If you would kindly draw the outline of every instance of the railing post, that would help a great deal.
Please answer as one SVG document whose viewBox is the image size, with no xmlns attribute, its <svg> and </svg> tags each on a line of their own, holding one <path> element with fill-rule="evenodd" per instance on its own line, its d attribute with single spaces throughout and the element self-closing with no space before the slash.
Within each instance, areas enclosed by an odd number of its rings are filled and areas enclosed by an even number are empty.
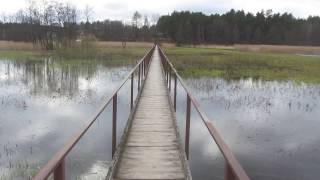
<svg viewBox="0 0 320 180">
<path fill-rule="evenodd" d="M 166 70 L 166 63 L 164 59 L 163 60 L 163 66 L 165 75 L 165 77 L 167 73 Z"/>
<path fill-rule="evenodd" d="M 165 62 L 165 70 L 166 74 L 165 72 L 166 78 L 166 85 L 168 81 L 168 75 L 167 66 L 167 62 Z"/>
<path fill-rule="evenodd" d="M 143 80 L 143 62 L 141 62 L 141 83 Z"/>
<path fill-rule="evenodd" d="M 142 62 L 142 74 L 143 80 L 145 77 L 145 75 L 144 70 L 145 72 L 145 67 L 144 60 Z"/>
<path fill-rule="evenodd" d="M 171 72 L 171 68 L 169 68 L 169 82 L 168 80 L 169 86 L 169 93 L 171 90 L 171 74 L 172 76 Z"/>
<path fill-rule="evenodd" d="M 65 180 L 65 165 L 64 158 L 56 168 L 55 167 L 54 174 L 54 180 Z"/>
<path fill-rule="evenodd" d="M 130 107 L 131 111 L 133 107 L 133 93 L 134 79 L 134 73 L 132 73 L 131 76 L 131 96 Z"/>
<path fill-rule="evenodd" d="M 146 72 L 145 60 L 143 62 L 143 69 L 144 67 L 143 74 L 145 80 L 145 70 Z"/>
<path fill-rule="evenodd" d="M 227 161 L 225 167 L 226 168 L 225 171 L 225 180 L 236 180 L 236 179 L 232 170 L 229 164 L 228 163 Z"/>
<path fill-rule="evenodd" d="M 147 74 L 149 67 L 149 62 L 151 57 L 148 57 L 146 60 L 146 74 Z"/>
<path fill-rule="evenodd" d="M 176 112 L 176 105 L 177 91 L 177 76 L 175 73 L 174 84 L 174 109 Z"/>
<path fill-rule="evenodd" d="M 191 100 L 189 94 L 187 94 L 187 100 L 186 115 L 186 127 L 185 142 L 185 146 L 186 156 L 188 160 L 189 158 L 189 147 L 190 131 L 190 122 L 191 106 Z"/>
<path fill-rule="evenodd" d="M 140 89 L 140 80 L 141 76 L 140 78 L 141 70 L 141 64 L 139 64 L 138 77 L 138 92 Z"/>
<path fill-rule="evenodd" d="M 112 117 L 113 121 L 112 126 L 112 156 L 113 158 L 116 148 L 116 142 L 117 126 L 117 93 L 116 93 L 113 98 L 113 113 Z"/>
<path fill-rule="evenodd" d="M 146 76 L 147 65 L 146 61 L 147 63 L 147 59 L 145 59 L 144 62 L 145 69 L 144 74 Z M 147 58 L 148 58 L 148 57 L 147 56 Z"/>
<path fill-rule="evenodd" d="M 144 70 L 145 68 L 144 73 L 145 78 L 146 77 L 146 73 L 147 69 L 146 58 L 144 61 Z"/>
<path fill-rule="evenodd" d="M 169 74 L 168 67 L 168 62 L 166 62 L 166 81 L 167 85 L 168 85 L 168 81 L 169 77 L 168 79 Z M 167 87 L 168 87 L 168 86 L 167 86 Z"/>
</svg>

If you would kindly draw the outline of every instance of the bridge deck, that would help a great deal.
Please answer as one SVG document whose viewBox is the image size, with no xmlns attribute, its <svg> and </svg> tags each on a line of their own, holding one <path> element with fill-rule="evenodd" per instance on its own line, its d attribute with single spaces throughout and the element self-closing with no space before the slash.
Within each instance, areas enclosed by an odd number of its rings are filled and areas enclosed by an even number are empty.
<svg viewBox="0 0 320 180">
<path fill-rule="evenodd" d="M 137 104 L 137 108 L 133 117 L 131 126 L 117 163 L 117 167 L 113 175 L 114 179 L 186 179 L 184 155 L 182 153 L 179 143 L 174 117 L 168 97 L 168 92 L 158 51 L 156 47 L 151 61 L 148 75 L 145 82 L 140 98 Z"/>
</svg>

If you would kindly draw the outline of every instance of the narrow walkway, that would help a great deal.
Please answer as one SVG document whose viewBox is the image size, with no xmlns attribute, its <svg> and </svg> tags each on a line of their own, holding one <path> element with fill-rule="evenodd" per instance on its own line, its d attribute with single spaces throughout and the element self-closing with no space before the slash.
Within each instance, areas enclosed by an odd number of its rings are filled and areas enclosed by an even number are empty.
<svg viewBox="0 0 320 180">
<path fill-rule="evenodd" d="M 118 162 L 117 169 L 114 175 L 114 179 L 186 179 L 184 162 L 181 157 L 185 157 L 180 153 L 182 152 L 179 148 L 179 141 L 177 136 L 174 118 L 168 98 L 168 93 L 157 47 L 154 52 L 145 84 L 139 101 L 137 105 L 137 109 L 133 118 L 132 125 L 128 133 L 127 139 L 123 148 L 123 151 Z"/>
</svg>

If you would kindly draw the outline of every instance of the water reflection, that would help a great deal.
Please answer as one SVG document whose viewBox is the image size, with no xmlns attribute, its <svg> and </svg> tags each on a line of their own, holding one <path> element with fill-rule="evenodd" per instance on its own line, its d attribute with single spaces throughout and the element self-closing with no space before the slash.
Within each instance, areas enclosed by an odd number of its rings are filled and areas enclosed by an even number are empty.
<svg viewBox="0 0 320 180">
<path fill-rule="evenodd" d="M 54 61 L 50 59 L 38 61 L 24 61 L 0 60 L 0 173 L 0 179 L 26 179 L 26 177 L 34 175 L 43 164 L 86 122 L 97 109 L 97 108 L 111 93 L 121 81 L 131 68 L 125 66 L 112 68 L 101 62 L 81 62 L 73 63 L 61 61 Z M 106 110 L 102 115 L 98 121 L 69 156 L 67 163 L 71 173 L 66 174 L 69 178 L 74 177 L 76 173 L 79 179 L 86 177 L 91 177 L 94 172 L 98 177 L 107 172 L 102 170 L 107 166 L 111 156 L 110 110 Z M 119 94 L 119 107 L 123 112 L 118 115 L 119 124 L 118 138 L 123 128 L 127 117 L 129 97 L 125 87 Z M 82 168 L 72 168 L 80 164 Z"/>
<path fill-rule="evenodd" d="M 290 82 L 268 82 L 247 80 L 233 81 L 226 81 L 222 79 L 212 78 L 201 78 L 199 79 L 187 79 L 187 83 L 190 87 L 203 108 L 213 120 L 212 121 L 249 174 L 252 179 L 315 179 L 319 176 L 320 156 L 318 156 L 320 149 L 320 123 L 319 119 L 320 115 L 319 103 L 320 95 L 320 85 L 297 84 Z M 209 179 L 215 177 L 219 179 L 223 179 L 223 174 L 224 162 L 214 143 L 211 141 L 209 135 L 204 132 L 204 128 L 194 111 L 194 115 L 192 125 L 191 150 L 191 167 L 195 179 Z M 185 104 L 185 95 L 180 97 L 180 106 L 184 106 L 179 111 L 183 119 Z"/>
<path fill-rule="evenodd" d="M 319 175 L 320 153 L 320 110 L 319 106 L 320 94 L 320 85 L 297 84 L 290 82 L 267 82 L 250 80 L 228 81 L 217 78 L 202 78 L 194 79 L 190 78 L 185 80 L 203 108 L 242 164 L 252 179 L 315 179 Z M 47 59 L 39 61 L 24 61 L 0 60 L 0 179 L 22 179 L 35 174 L 38 170 L 91 116 L 122 80 L 131 67 L 111 67 L 101 62 L 67 62 Z M 67 173 L 68 179 L 103 179 L 111 157 L 111 108 L 109 107 L 67 157 Z M 190 165 L 192 173 L 194 179 L 223 179 L 224 171 L 224 160 L 195 111 L 191 113 Z M 126 121 L 129 110 L 129 83 L 119 93 L 118 116 L 119 123 L 117 135 L 119 139 Z M 177 116 L 180 131 L 183 139 L 184 135 L 185 106 L 186 95 L 178 85 Z"/>
</svg>

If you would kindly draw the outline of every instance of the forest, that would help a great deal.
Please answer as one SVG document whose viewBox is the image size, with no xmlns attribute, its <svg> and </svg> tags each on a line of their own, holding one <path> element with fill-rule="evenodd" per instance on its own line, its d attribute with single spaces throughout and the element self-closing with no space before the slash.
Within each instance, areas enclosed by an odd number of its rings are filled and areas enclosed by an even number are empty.
<svg viewBox="0 0 320 180">
<path fill-rule="evenodd" d="M 120 41 L 124 42 L 131 41 L 152 41 L 152 33 L 154 35 L 155 25 L 150 25 L 147 15 L 143 15 L 136 11 L 132 17 L 132 23 L 126 24 L 121 21 L 107 19 L 103 21 L 94 20 L 93 16 L 94 10 L 88 5 L 84 10 L 78 9 L 76 6 L 69 3 L 62 3 L 52 0 L 49 1 L 43 1 L 39 2 L 31 1 L 26 8 L 18 11 L 17 13 L 9 15 L 2 14 L 0 21 L 0 40 L 32 42 L 35 46 L 39 46 L 44 49 L 51 50 L 63 47 L 70 47 L 77 40 L 89 39 L 90 40 L 115 41 Z"/>
<path fill-rule="evenodd" d="M 44 49 L 51 50 L 72 45 L 76 40 L 89 39 L 108 41 L 120 41 L 124 44 L 129 41 L 144 41 L 151 42 L 155 41 L 172 42 L 178 45 L 199 44 L 261 44 L 292 45 L 320 45 L 320 17 L 316 16 L 311 16 L 307 18 L 297 18 L 289 13 L 273 13 L 272 10 L 262 11 L 255 14 L 250 13 L 246 13 L 242 10 L 237 11 L 233 9 L 224 14 L 217 14 L 207 15 L 200 12 L 190 12 L 188 11 L 174 12 L 170 15 L 165 15 L 157 18 L 153 18 L 141 14 L 137 11 L 133 14 L 131 23 L 124 23 L 118 20 L 96 20 L 93 18 L 94 10 L 88 6 L 84 10 L 80 11 L 76 6 L 68 3 L 62 3 L 55 1 L 45 1 L 41 4 L 31 1 L 27 7 L 10 16 L 2 15 L 0 21 L 0 40 L 32 42 L 35 46 L 39 46 Z"/>
<path fill-rule="evenodd" d="M 320 16 L 310 16 L 306 19 L 296 18 L 290 13 L 273 13 L 272 10 L 262 11 L 255 14 L 250 13 L 246 13 L 243 11 L 237 11 L 233 10 L 221 15 L 217 14 L 210 15 L 206 15 L 200 12 L 191 12 L 187 11 L 179 12 L 174 12 L 170 15 L 160 17 L 157 24 L 157 32 L 162 33 L 164 37 L 178 44 L 237 44 L 252 44 L 303 45 L 320 45 Z"/>
</svg>

